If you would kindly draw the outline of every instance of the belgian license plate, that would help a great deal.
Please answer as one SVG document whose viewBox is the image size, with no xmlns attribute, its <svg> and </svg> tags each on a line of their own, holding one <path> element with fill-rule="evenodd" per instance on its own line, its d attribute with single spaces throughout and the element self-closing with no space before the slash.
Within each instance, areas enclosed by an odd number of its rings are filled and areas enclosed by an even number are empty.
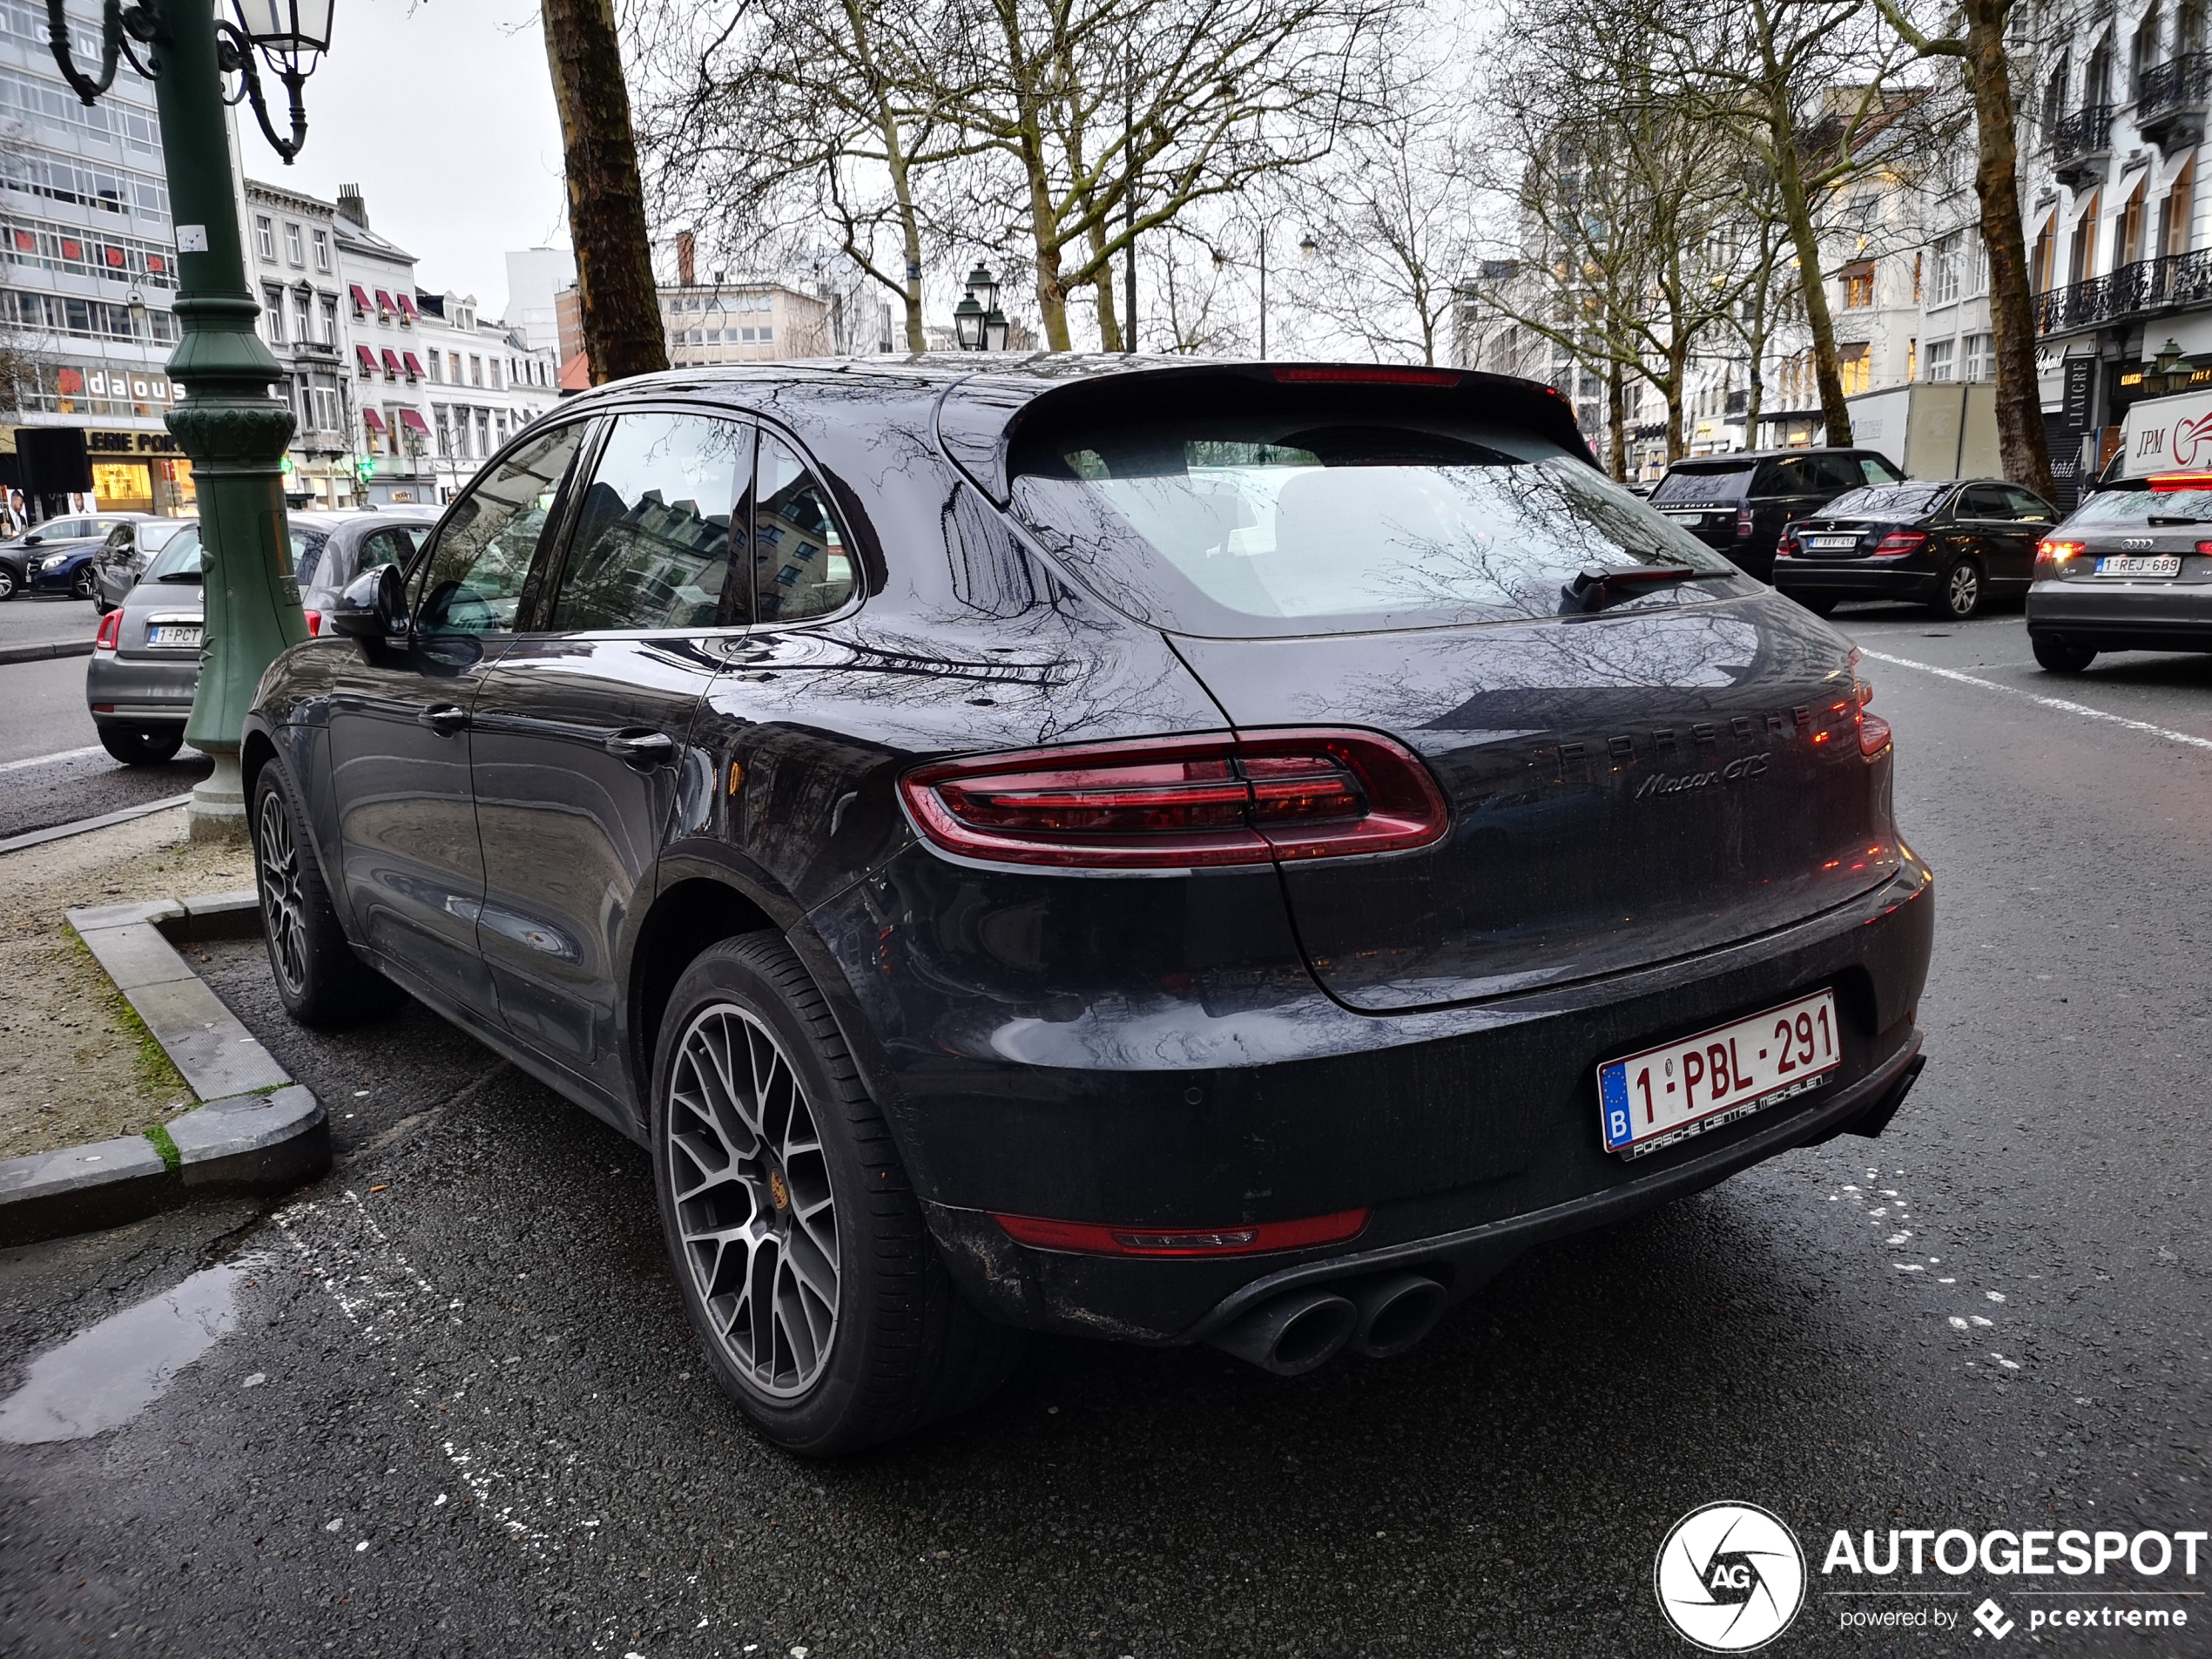
<svg viewBox="0 0 2212 1659">
<path fill-rule="evenodd" d="M 1804 539 L 1807 548 L 1817 550 L 1846 550 L 1856 547 L 1858 538 L 1855 536 L 1812 536 Z"/>
<path fill-rule="evenodd" d="M 2179 556 L 2113 556 L 2098 558 L 2094 573 L 2100 577 L 2175 577 L 2180 575 L 2182 561 Z"/>
<path fill-rule="evenodd" d="M 152 646 L 198 647 L 202 644 L 203 629 L 200 625 L 166 624 L 149 626 L 147 632 L 147 644 Z"/>
<path fill-rule="evenodd" d="M 1663 516 L 1678 524 L 1686 525 L 1695 525 L 1702 523 L 1704 516 L 1703 512 L 1666 511 Z"/>
<path fill-rule="evenodd" d="M 1738 1022 L 1602 1064 L 1597 1069 L 1604 1149 L 1633 1158 L 1742 1117 L 1822 1085 L 1839 1066 L 1841 1058 L 1832 991 L 1824 990 Z"/>
</svg>

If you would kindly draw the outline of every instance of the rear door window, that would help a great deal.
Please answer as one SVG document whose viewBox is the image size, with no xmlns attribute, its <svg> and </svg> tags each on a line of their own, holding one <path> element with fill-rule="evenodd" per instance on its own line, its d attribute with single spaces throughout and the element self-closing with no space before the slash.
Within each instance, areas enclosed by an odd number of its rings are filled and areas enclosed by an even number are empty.
<svg viewBox="0 0 2212 1659">
<path fill-rule="evenodd" d="M 1871 484 L 1901 482 L 1905 475 L 1879 456 L 1862 455 L 1856 459 L 1857 468 L 1865 482 Z"/>
<path fill-rule="evenodd" d="M 1687 506 L 1733 502 L 1744 497 L 1754 469 L 1749 463 L 1718 467 L 1674 467 L 1661 482 L 1651 499 L 1655 504 Z"/>
<path fill-rule="evenodd" d="M 770 433 L 760 436 L 753 514 L 756 620 L 763 624 L 794 622 L 841 610 L 854 594 L 855 577 L 850 545 L 830 504 L 827 491 L 790 447 Z"/>
<path fill-rule="evenodd" d="M 1979 520 L 2008 520 L 2013 516 L 2007 494 L 2001 487 L 1991 485 L 1969 485 L 1961 491 L 1957 510 L 1959 517 Z"/>
<path fill-rule="evenodd" d="M 697 627 L 744 617 L 725 611 L 733 561 L 744 536 L 732 532 L 752 463 L 752 429 L 742 422 L 684 413 L 646 412 L 617 418 L 582 498 L 550 625 L 557 632 Z"/>
<path fill-rule="evenodd" d="M 1791 497 L 1814 492 L 1810 460 L 1804 457 L 1791 457 L 1769 462 L 1761 468 L 1752 492 L 1762 497 Z"/>
<path fill-rule="evenodd" d="M 2031 493 L 2008 485 L 2005 492 L 2012 510 L 2010 516 L 2018 520 L 2044 523 L 2050 523 L 2054 516 L 2050 507 Z"/>
<path fill-rule="evenodd" d="M 1823 455 L 1809 456 L 1816 482 L 1816 488 L 1823 492 L 1851 489 L 1862 482 L 1861 470 L 1853 457 L 1844 455 Z"/>
<path fill-rule="evenodd" d="M 1662 564 L 1700 577 L 1695 595 L 1669 585 L 1638 604 L 1721 597 L 1733 590 L 1733 566 L 1590 466 L 1520 431 L 1429 428 L 1291 414 L 1174 417 L 1025 435 L 1013 454 L 1015 510 L 1054 552 L 1129 612 L 1176 631 L 1234 637 L 1390 629 L 1560 614 L 1562 585 L 1585 569 Z"/>
</svg>

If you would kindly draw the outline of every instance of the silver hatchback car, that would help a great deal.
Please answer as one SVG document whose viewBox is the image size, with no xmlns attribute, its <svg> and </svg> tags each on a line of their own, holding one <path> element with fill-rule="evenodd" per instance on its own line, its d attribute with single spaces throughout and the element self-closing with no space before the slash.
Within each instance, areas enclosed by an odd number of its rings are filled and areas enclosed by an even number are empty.
<svg viewBox="0 0 2212 1659">
<path fill-rule="evenodd" d="M 204 553 L 196 522 L 171 536 L 102 622 L 87 671 L 86 698 L 103 745 L 115 759 L 132 765 L 157 765 L 172 759 L 181 746 L 197 688 L 205 631 L 201 574 Z M 401 509 L 347 514 L 300 513 L 289 516 L 291 555 L 311 633 L 319 633 L 331 599 L 361 572 L 384 563 L 406 563 L 435 519 L 435 511 Z"/>
</svg>

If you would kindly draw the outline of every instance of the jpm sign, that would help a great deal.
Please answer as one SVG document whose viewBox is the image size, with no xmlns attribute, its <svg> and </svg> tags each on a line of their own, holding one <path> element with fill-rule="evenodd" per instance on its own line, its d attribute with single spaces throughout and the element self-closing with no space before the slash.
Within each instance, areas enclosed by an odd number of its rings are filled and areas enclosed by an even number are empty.
<svg viewBox="0 0 2212 1659">
<path fill-rule="evenodd" d="M 2121 475 L 2134 478 L 2175 469 L 2212 469 L 2212 392 L 2195 392 L 2136 402 L 2125 414 Z"/>
</svg>

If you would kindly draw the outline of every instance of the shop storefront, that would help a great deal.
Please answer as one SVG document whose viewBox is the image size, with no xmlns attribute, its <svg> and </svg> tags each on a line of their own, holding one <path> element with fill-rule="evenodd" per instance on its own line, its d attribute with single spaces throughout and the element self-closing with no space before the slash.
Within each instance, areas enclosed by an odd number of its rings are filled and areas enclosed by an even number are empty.
<svg viewBox="0 0 2212 1659">
<path fill-rule="evenodd" d="M 190 462 L 179 452 L 174 436 L 167 432 L 88 428 L 85 441 L 91 465 L 95 505 L 99 509 L 174 515 L 192 513 L 197 508 Z"/>
</svg>

